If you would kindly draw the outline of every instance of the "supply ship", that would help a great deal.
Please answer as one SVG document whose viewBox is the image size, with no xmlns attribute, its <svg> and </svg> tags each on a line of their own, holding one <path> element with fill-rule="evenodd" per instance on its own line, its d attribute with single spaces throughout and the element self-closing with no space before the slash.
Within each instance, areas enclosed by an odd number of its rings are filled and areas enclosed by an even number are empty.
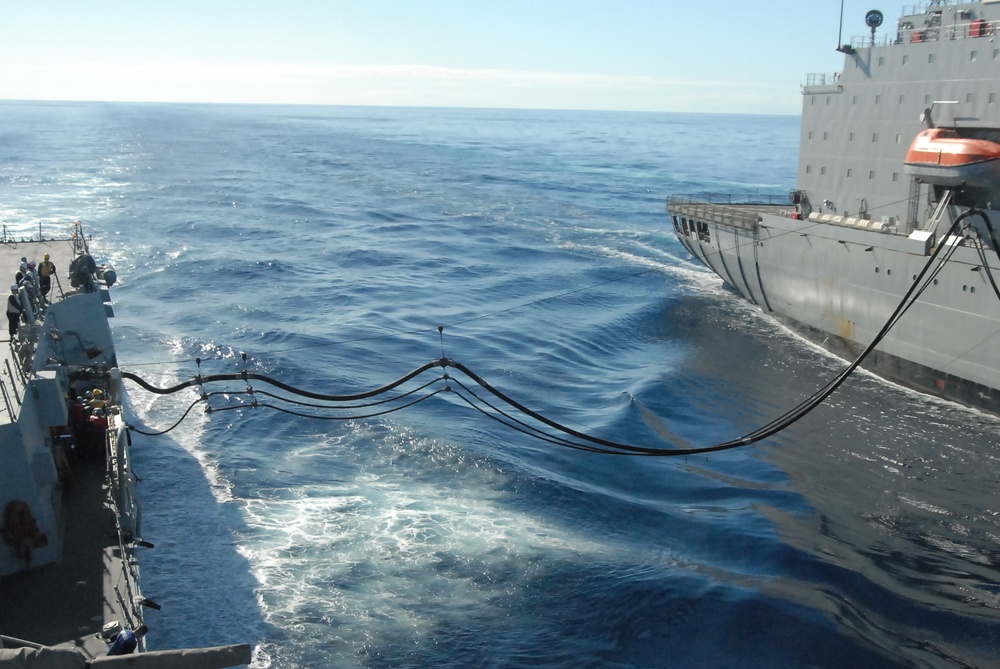
<svg viewBox="0 0 1000 669">
<path fill-rule="evenodd" d="M 4 227 L 0 236 L 0 267 L 9 270 L 11 283 L 7 301 L 8 337 L 0 346 L 0 537 L 0 666 L 79 667 L 123 663 L 136 667 L 225 667 L 246 664 L 252 659 L 249 644 L 145 652 L 146 630 L 155 635 L 155 622 L 146 625 L 144 613 L 161 607 L 140 592 L 139 563 L 152 557 L 153 543 L 142 538 L 140 507 L 135 490 L 137 480 L 131 469 L 130 434 L 122 409 L 123 389 L 109 319 L 113 314 L 109 289 L 117 280 L 112 266 L 98 264 L 91 255 L 80 223 L 62 238 L 45 238 L 40 230 L 29 238 L 17 237 Z"/>
<path fill-rule="evenodd" d="M 894 28 L 883 26 L 883 12 L 874 9 L 865 15 L 866 33 L 836 47 L 845 59 L 841 72 L 809 75 L 804 86 L 797 186 L 783 203 L 721 204 L 671 195 L 666 206 L 677 236 L 690 253 L 715 272 L 739 294 L 811 340 L 850 360 L 874 343 L 863 364 L 869 369 L 905 386 L 1000 414 L 1000 265 L 995 228 L 1000 220 L 1000 0 L 973 2 L 936 1 L 904 9 Z"/>
</svg>

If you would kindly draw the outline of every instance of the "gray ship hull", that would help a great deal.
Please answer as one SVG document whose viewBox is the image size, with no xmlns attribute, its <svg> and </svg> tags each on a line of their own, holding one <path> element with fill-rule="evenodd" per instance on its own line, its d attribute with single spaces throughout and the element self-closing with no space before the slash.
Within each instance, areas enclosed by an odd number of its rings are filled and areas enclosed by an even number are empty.
<svg viewBox="0 0 1000 669">
<path fill-rule="evenodd" d="M 846 359 L 854 359 L 882 328 L 930 258 L 932 235 L 920 230 L 906 236 L 882 229 L 881 222 L 815 214 L 809 219 L 794 218 L 794 210 L 771 206 L 745 207 L 700 204 L 672 198 L 668 207 L 678 237 L 685 247 L 739 294 L 801 334 Z M 1000 278 L 1000 262 L 993 251 L 982 253 L 974 243 L 953 238 L 947 242 L 959 244 L 932 283 L 866 360 L 864 366 L 884 377 L 923 392 L 1000 414 L 1000 300 L 993 290 L 983 258 L 989 260 L 988 270 Z"/>
</svg>

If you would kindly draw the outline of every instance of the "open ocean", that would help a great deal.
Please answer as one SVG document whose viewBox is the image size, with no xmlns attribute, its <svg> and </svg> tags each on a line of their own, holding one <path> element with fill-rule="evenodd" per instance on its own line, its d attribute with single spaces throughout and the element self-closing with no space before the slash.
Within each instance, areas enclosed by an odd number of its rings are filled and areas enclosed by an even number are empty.
<svg viewBox="0 0 1000 669">
<path fill-rule="evenodd" d="M 504 427 L 445 392 L 399 412 L 352 420 L 312 420 L 251 404 L 236 392 L 211 398 L 212 406 L 244 408 L 206 413 L 200 405 L 165 436 L 133 435 L 145 538 L 157 547 L 141 555 L 142 591 L 164 607 L 146 614 L 151 649 L 248 641 L 255 645 L 255 667 L 614 667 L 992 667 L 1000 665 L 1000 579 L 999 420 L 859 374 L 809 417 L 754 447 L 689 458 L 629 458 L 570 450 Z M 798 117 L 438 109 L 0 102 L 0 221 L 12 231 L 68 232 L 71 221 L 82 219 L 94 252 L 118 270 L 113 324 L 121 367 L 163 386 L 204 374 L 250 369 L 320 393 L 349 394 L 379 386 L 445 354 L 528 406 L 576 429 L 619 441 L 666 447 L 707 445 L 741 436 L 794 406 L 846 364 L 796 337 L 724 288 L 717 277 L 687 258 L 663 209 L 668 194 L 783 198 L 796 180 Z M 198 397 L 195 389 L 159 398 L 128 382 L 130 422 L 147 433 L 171 427 Z"/>
</svg>

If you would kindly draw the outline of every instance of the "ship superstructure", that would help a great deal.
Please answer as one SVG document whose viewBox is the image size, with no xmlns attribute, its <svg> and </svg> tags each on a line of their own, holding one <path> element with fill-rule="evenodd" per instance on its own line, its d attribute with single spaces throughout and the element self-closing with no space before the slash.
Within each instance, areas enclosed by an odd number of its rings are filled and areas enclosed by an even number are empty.
<svg viewBox="0 0 1000 669">
<path fill-rule="evenodd" d="M 838 47 L 845 57 L 842 72 L 809 76 L 804 89 L 797 187 L 784 205 L 719 205 L 673 195 L 667 208 L 682 244 L 743 296 L 812 339 L 850 359 L 874 339 L 940 248 L 926 288 L 865 362 L 869 368 L 912 387 L 1000 413 L 1000 266 L 992 224 L 1000 224 L 1000 86 L 1000 1 L 936 2 L 905 9 L 895 28 L 879 35 L 882 13 L 874 10 L 865 18 L 872 31 Z"/>
<path fill-rule="evenodd" d="M 898 228 L 913 227 L 926 212 L 929 185 L 921 183 L 919 197 L 902 164 L 911 143 L 930 118 L 938 127 L 959 128 L 966 136 L 1000 140 L 1000 43 L 993 34 L 1000 25 L 1000 0 L 955 4 L 932 2 L 921 12 L 901 16 L 896 29 L 879 40 L 860 35 L 839 49 L 845 53 L 844 69 L 836 74 L 809 74 L 803 92 L 803 111 L 797 184 L 812 211 L 849 217 L 869 218 Z"/>
</svg>

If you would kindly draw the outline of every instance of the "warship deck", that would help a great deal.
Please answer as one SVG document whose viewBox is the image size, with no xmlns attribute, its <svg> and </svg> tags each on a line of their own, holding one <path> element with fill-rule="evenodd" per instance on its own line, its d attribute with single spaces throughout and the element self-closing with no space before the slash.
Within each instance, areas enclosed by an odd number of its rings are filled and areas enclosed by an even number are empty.
<svg viewBox="0 0 1000 669">
<path fill-rule="evenodd" d="M 123 624 L 130 623 L 119 602 L 132 594 L 121 591 L 126 587 L 121 565 L 114 513 L 109 506 L 106 467 L 103 458 L 89 459 L 71 450 L 61 467 L 62 519 L 58 537 L 49 536 L 49 541 L 62 543 L 61 560 L 0 578 L 0 635 L 43 645 L 70 645 L 78 647 L 90 657 L 106 654 L 108 645 L 100 636 L 104 623 L 117 620 Z M 8 282 L 12 283 L 23 256 L 39 263 L 46 252 L 58 270 L 48 297 L 55 301 L 71 290 L 66 275 L 75 253 L 72 239 L 46 240 L 11 240 L 9 236 L 0 241 L 0 272 L 8 272 Z M 23 390 L 20 368 L 23 361 L 4 328 L 0 345 L 0 384 L 3 401 L 0 405 L 0 424 L 11 422 L 17 415 Z M 0 550 L 13 550 L 5 543 L 0 541 Z"/>
</svg>

